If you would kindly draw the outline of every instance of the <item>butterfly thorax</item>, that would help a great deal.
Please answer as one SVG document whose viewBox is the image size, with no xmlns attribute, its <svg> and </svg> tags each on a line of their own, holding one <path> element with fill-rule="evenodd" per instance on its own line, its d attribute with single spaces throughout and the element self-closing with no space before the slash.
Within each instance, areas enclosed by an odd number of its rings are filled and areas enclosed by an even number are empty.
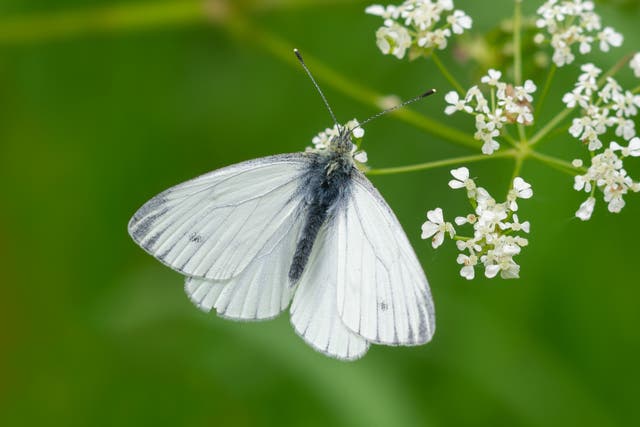
<svg viewBox="0 0 640 427">
<path fill-rule="evenodd" d="M 295 252 L 289 272 L 289 278 L 292 285 L 298 282 L 304 270 L 319 232 L 324 225 L 333 220 L 337 211 L 344 203 L 350 193 L 352 176 L 356 169 L 350 153 L 352 148 L 340 143 L 335 145 L 339 150 L 330 149 L 317 153 L 309 153 L 310 161 L 299 189 L 303 193 L 304 201 L 300 215 L 305 215 L 305 222 L 299 237 Z"/>
</svg>

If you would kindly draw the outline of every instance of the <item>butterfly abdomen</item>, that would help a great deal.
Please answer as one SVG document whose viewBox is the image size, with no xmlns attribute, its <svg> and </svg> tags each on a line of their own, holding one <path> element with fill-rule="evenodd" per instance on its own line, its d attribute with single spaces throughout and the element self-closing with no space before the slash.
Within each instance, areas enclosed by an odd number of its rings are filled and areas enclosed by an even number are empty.
<svg viewBox="0 0 640 427">
<path fill-rule="evenodd" d="M 307 208 L 305 214 L 305 223 L 298 241 L 289 272 L 289 278 L 291 285 L 296 284 L 302 275 L 306 266 L 314 244 L 321 228 L 333 215 L 336 209 L 346 197 L 350 188 L 353 164 L 339 155 L 320 157 L 312 162 L 307 172 L 305 182 L 300 188 L 304 189 Z"/>
</svg>

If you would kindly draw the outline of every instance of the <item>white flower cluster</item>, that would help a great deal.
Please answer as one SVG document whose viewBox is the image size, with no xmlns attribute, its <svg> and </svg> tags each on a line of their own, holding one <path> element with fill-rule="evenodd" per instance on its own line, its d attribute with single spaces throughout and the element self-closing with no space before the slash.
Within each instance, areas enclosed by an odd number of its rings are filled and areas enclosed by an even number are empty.
<svg viewBox="0 0 640 427">
<path fill-rule="evenodd" d="M 377 44 L 383 54 L 391 54 L 402 60 L 408 49 L 410 60 L 425 54 L 432 49 L 445 49 L 449 38 L 454 34 L 461 34 L 472 26 L 472 19 L 461 10 L 454 10 L 453 0 L 407 0 L 399 6 L 390 5 L 385 7 L 381 5 L 373 5 L 366 8 L 366 13 L 382 17 L 385 24 L 376 31 Z M 446 16 L 446 21 L 441 23 L 442 18 Z"/>
<path fill-rule="evenodd" d="M 623 159 L 627 157 L 640 157 L 640 138 L 636 137 L 629 142 L 628 146 L 624 147 L 615 142 L 611 142 L 610 146 L 601 153 L 594 156 L 591 160 L 591 164 L 584 175 L 575 176 L 574 189 L 578 191 L 584 191 L 591 194 L 587 200 L 582 203 L 575 216 L 584 221 L 591 218 L 596 202 L 594 194 L 596 188 L 600 189 L 604 196 L 604 200 L 608 205 L 609 212 L 619 213 L 625 205 L 624 197 L 629 191 L 640 192 L 640 183 L 632 179 L 624 168 Z M 572 163 L 577 167 L 582 167 L 582 161 L 578 159 Z"/>
<path fill-rule="evenodd" d="M 369 160 L 366 152 L 362 150 L 359 150 L 359 146 L 364 136 L 364 129 L 359 127 L 359 123 L 355 118 L 346 123 L 344 127 L 351 130 L 352 129 L 351 137 L 353 145 L 351 150 L 351 154 L 353 158 L 357 163 L 364 164 Z M 339 134 L 339 130 L 337 126 L 326 129 L 312 138 L 313 147 L 307 147 L 307 151 L 314 151 L 319 152 L 327 150 L 332 142 Z"/>
<path fill-rule="evenodd" d="M 629 192 L 639 192 L 640 184 L 632 179 L 624 168 L 623 158 L 640 156 L 640 139 L 636 135 L 634 119 L 640 107 L 640 96 L 622 88 L 614 78 L 608 76 L 605 84 L 599 84 L 598 78 L 603 72 L 592 64 L 586 64 L 581 67 L 582 72 L 573 91 L 565 94 L 562 100 L 568 108 L 580 107 L 582 111 L 580 117 L 574 118 L 569 133 L 586 145 L 591 154 L 591 164 L 587 169 L 585 174 L 576 176 L 574 182 L 574 190 L 585 191 L 591 195 L 582 203 L 575 215 L 583 221 L 590 219 L 594 210 L 596 201 L 594 194 L 596 189 L 601 190 L 610 212 L 619 213 L 625 204 L 623 197 Z M 613 140 L 604 151 L 603 136 L 612 129 L 617 137 L 628 141 L 628 146 L 623 146 Z M 582 160 L 576 159 L 572 164 L 578 168 L 583 166 Z"/>
<path fill-rule="evenodd" d="M 455 217 L 455 223 L 459 226 L 469 224 L 473 226 L 473 237 L 458 236 L 452 223 L 445 221 L 441 207 L 427 212 L 427 220 L 422 226 L 422 239 L 432 238 L 432 247 L 437 248 L 442 244 L 446 235 L 455 240 L 460 253 L 457 258 L 457 263 L 461 265 L 460 275 L 468 280 L 475 278 L 475 267 L 481 263 L 484 267 L 484 273 L 487 278 L 495 278 L 499 272 L 501 277 L 506 279 L 519 277 L 520 266 L 513 259 L 528 243 L 527 239 L 517 234 L 521 232 L 529 233 L 531 224 L 527 221 L 521 223 L 516 212 L 518 208 L 517 199 L 530 199 L 533 195 L 532 186 L 519 177 L 515 178 L 511 189 L 504 203 L 498 203 L 483 187 L 477 187 L 475 181 L 470 178 L 469 171 L 465 166 L 451 171 L 453 178 L 448 185 L 454 189 L 465 189 L 470 202 L 475 211 L 463 217 Z"/>
<path fill-rule="evenodd" d="M 593 1 L 573 0 L 567 1 L 549 0 L 536 11 L 539 16 L 536 22 L 536 26 L 541 29 L 546 29 L 547 35 L 540 33 L 535 36 L 534 41 L 539 44 L 548 41 L 554 50 L 552 60 L 559 67 L 572 63 L 576 59 L 571 47 L 577 44 L 579 53 L 586 54 L 590 52 L 594 42 L 598 42 L 601 51 L 608 52 L 611 46 L 618 47 L 622 45 L 623 36 L 610 27 L 602 28 L 601 17 L 594 12 L 594 5 Z"/>
<path fill-rule="evenodd" d="M 530 126 L 533 122 L 532 104 L 533 99 L 532 94 L 537 90 L 536 86 L 531 80 L 527 80 L 523 86 L 515 86 L 501 82 L 502 72 L 490 68 L 487 75 L 481 78 L 481 82 L 490 88 L 491 96 L 488 100 L 477 85 L 470 88 L 462 100 L 457 92 L 453 91 L 446 94 L 445 101 L 450 105 L 445 108 L 445 114 L 450 115 L 458 111 L 462 111 L 475 116 L 476 131 L 473 138 L 483 142 L 482 153 L 489 155 L 498 149 L 500 145 L 495 138 L 499 136 L 504 125 L 517 123 Z"/>
<path fill-rule="evenodd" d="M 604 147 L 600 137 L 611 128 L 615 128 L 615 135 L 628 141 L 636 136 L 635 124 L 632 119 L 636 116 L 640 107 L 640 95 L 635 95 L 631 92 L 622 88 L 613 77 L 608 77 L 605 84 L 599 87 L 597 79 L 603 71 L 591 64 L 586 64 L 581 67 L 583 73 L 579 77 L 574 89 L 564 95 L 563 100 L 567 107 L 572 108 L 577 106 L 581 107 L 583 113 L 580 117 L 573 119 L 572 125 L 569 130 L 570 134 L 587 145 L 590 151 L 596 151 Z"/>
</svg>

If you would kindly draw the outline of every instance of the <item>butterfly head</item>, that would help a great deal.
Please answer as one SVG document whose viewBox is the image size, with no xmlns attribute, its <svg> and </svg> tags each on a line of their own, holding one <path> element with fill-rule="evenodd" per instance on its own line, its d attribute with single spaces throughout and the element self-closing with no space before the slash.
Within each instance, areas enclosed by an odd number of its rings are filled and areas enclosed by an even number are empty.
<svg viewBox="0 0 640 427">
<path fill-rule="evenodd" d="M 351 137 L 352 135 L 350 130 L 345 126 L 338 126 L 338 134 L 331 139 L 329 147 L 332 152 L 341 155 L 351 155 L 354 147 Z"/>
</svg>

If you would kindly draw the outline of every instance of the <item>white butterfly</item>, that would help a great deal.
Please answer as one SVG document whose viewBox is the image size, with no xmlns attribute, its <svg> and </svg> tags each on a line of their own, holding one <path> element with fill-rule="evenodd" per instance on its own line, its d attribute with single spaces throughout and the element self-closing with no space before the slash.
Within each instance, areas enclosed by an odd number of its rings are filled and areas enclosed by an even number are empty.
<svg viewBox="0 0 640 427">
<path fill-rule="evenodd" d="M 291 321 L 296 332 L 316 350 L 337 359 L 352 360 L 363 357 L 371 343 L 389 345 L 419 345 L 430 341 L 435 329 L 435 312 L 426 277 L 414 252 L 395 215 L 380 194 L 354 164 L 350 129 L 340 128 L 339 135 L 333 139 L 326 150 L 266 157 L 222 168 L 166 190 L 143 205 L 129 221 L 129 233 L 142 248 L 168 266 L 186 276 L 185 290 L 192 302 L 205 312 L 215 309 L 220 316 L 236 320 L 263 320 L 275 317 L 291 304 Z"/>
</svg>

